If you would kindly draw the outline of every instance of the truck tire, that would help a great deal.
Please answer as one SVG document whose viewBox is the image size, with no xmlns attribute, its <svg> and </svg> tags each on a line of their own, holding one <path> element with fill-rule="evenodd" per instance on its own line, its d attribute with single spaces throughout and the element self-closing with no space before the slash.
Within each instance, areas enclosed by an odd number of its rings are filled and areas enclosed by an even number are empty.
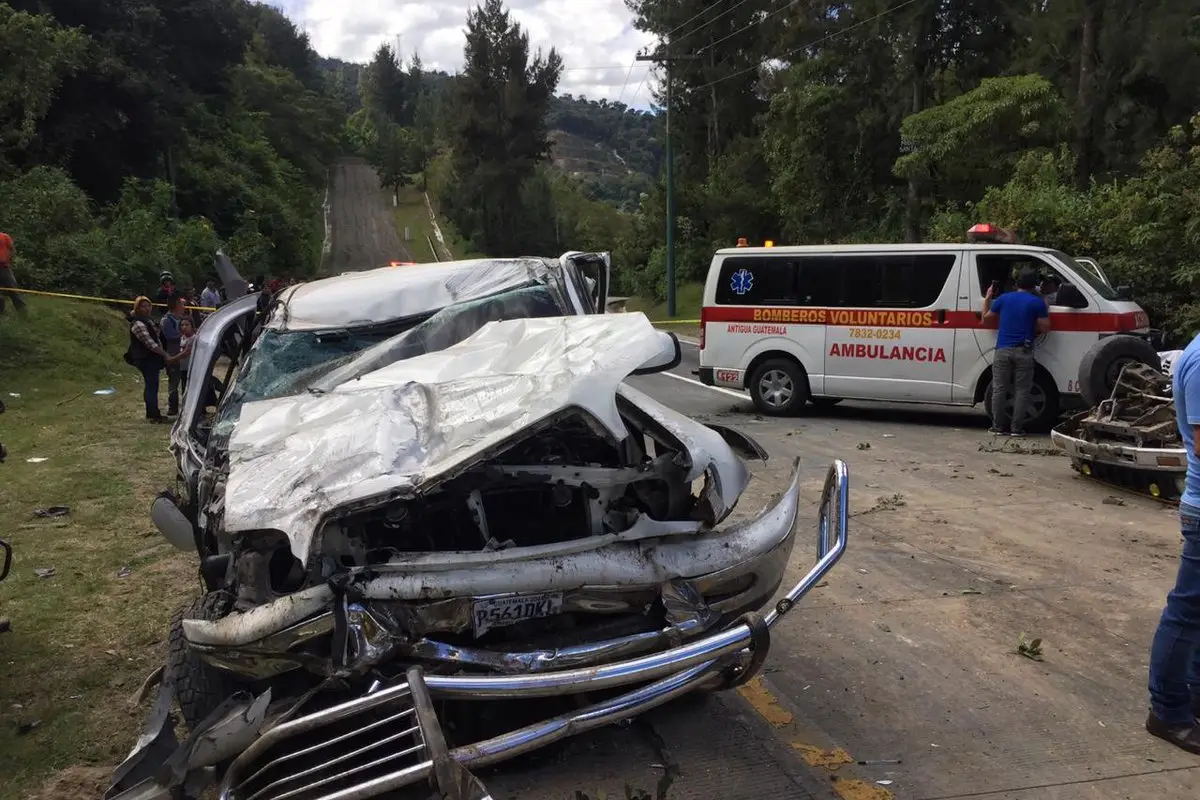
<svg viewBox="0 0 1200 800">
<path fill-rule="evenodd" d="M 1049 431 L 1058 419 L 1060 408 L 1058 392 L 1052 381 L 1046 374 L 1039 372 L 1035 375 L 1025 427 L 1025 431 L 1043 433 Z M 994 423 L 992 412 L 993 385 L 990 380 L 984 391 L 983 403 L 989 419 Z"/>
<path fill-rule="evenodd" d="M 747 385 L 752 399 L 757 409 L 764 414 L 774 416 L 786 416 L 798 414 L 804 409 L 810 397 L 809 384 L 804 370 L 795 362 L 784 358 L 773 358 L 765 361 L 756 368 L 751 375 Z"/>
<path fill-rule="evenodd" d="M 206 662 L 188 646 L 182 627 L 183 619 L 217 620 L 229 612 L 230 596 L 224 592 L 211 592 L 194 599 L 176 612 L 171 619 L 166 676 L 175 680 L 176 697 L 188 730 L 192 731 L 227 699 L 242 688 L 243 684 L 237 677 Z"/>
<path fill-rule="evenodd" d="M 1144 363 L 1157 370 L 1161 370 L 1161 360 L 1154 348 L 1148 341 L 1134 336 L 1116 335 L 1100 339 L 1089 349 L 1080 362 L 1078 382 L 1081 394 L 1088 405 L 1093 407 L 1111 396 L 1112 391 L 1123 367 L 1130 363 Z"/>
</svg>

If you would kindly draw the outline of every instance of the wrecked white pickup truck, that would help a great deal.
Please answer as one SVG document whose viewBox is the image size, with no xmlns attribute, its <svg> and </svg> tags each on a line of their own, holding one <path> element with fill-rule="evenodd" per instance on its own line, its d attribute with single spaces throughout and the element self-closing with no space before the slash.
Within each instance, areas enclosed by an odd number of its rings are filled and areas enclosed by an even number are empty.
<svg viewBox="0 0 1200 800">
<path fill-rule="evenodd" d="M 198 555 L 205 592 L 172 620 L 169 655 L 150 720 L 106 796 L 123 800 L 195 796 L 216 782 L 223 800 L 377 797 L 407 787 L 432 787 L 444 797 L 483 799 L 487 790 L 468 772 L 599 726 L 626 719 L 692 690 L 734 687 L 761 669 L 773 625 L 839 560 L 847 544 L 848 476 L 842 461 L 831 465 L 814 526 L 816 564 L 764 614 L 781 585 L 795 541 L 800 497 L 799 467 L 769 508 L 739 524 L 725 524 L 751 478 L 743 459 L 764 459 L 767 453 L 743 433 L 687 419 L 624 382 L 680 363 L 679 342 L 637 314 L 605 314 L 608 254 L 568 253 L 561 257 L 452 262 L 347 274 L 285 289 L 257 321 L 254 295 L 232 301 L 204 321 L 193 350 L 190 386 L 171 440 L 182 488 L 157 499 L 151 516 L 167 540 Z M 178 742 L 171 716 L 177 702 L 189 735 Z M 563 696 L 573 701 L 565 710 L 550 708 Z M 198 380 L 220 368 L 224 380 Z M 489 715 L 506 727 L 487 731 Z"/>
</svg>

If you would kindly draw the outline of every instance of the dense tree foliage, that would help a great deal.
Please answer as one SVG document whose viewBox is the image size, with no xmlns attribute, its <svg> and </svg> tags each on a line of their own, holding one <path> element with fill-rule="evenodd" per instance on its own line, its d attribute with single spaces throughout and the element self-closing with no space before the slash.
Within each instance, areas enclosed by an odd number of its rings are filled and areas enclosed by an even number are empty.
<svg viewBox="0 0 1200 800">
<path fill-rule="evenodd" d="M 677 156 L 678 248 L 682 279 L 700 279 L 714 247 L 730 245 L 736 236 L 804 243 L 962 238 L 970 220 L 1024 226 L 1032 241 L 1094 256 L 1120 281 L 1131 282 L 1157 324 L 1189 336 L 1200 322 L 1200 306 L 1195 303 L 1200 255 L 1193 243 L 1200 221 L 1194 201 L 1200 182 L 1190 145 L 1198 132 L 1190 120 L 1200 109 L 1200 85 L 1190 78 L 1200 58 L 1200 0 L 1046 0 L 1034 3 L 957 0 L 750 0 L 715 4 L 708 0 L 626 0 L 639 28 L 661 37 L 670 55 L 692 57 L 674 64 L 673 130 Z M 664 191 L 654 188 L 619 254 L 626 289 L 662 295 Z"/>
<path fill-rule="evenodd" d="M 17 239 L 19 279 L 34 287 L 127 294 L 152 288 L 159 270 L 171 269 L 181 281 L 198 281 L 210 268 L 213 250 L 220 245 L 251 272 L 305 275 L 317 269 L 321 246 L 320 208 L 327 165 L 341 147 L 342 113 L 306 37 L 275 8 L 245 0 L 8 0 L 0 9 L 0 159 L 0 227 Z"/>
</svg>

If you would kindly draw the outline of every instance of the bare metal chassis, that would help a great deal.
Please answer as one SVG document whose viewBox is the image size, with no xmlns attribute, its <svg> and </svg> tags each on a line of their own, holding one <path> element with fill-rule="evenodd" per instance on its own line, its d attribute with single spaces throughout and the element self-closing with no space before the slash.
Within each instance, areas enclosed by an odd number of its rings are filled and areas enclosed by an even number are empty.
<svg viewBox="0 0 1200 800">
<path fill-rule="evenodd" d="M 166 733 L 162 720 L 154 728 L 154 719 L 167 716 L 174 693 L 164 684 L 151 721 L 133 751 L 114 777 L 110 800 L 164 800 L 178 796 L 179 788 L 200 787 L 217 777 L 217 764 L 226 764 L 221 781 L 220 800 L 276 800 L 298 796 L 315 800 L 363 800 L 419 784 L 431 785 L 444 797 L 460 800 L 487 800 L 487 790 L 468 770 L 504 761 L 574 735 L 641 714 L 698 688 L 726 688 L 745 682 L 759 672 L 766 658 L 772 627 L 825 576 L 846 551 L 848 531 L 848 469 L 844 462 L 836 460 L 827 473 L 818 516 L 817 562 L 766 614 L 750 613 L 724 630 L 676 647 L 619 662 L 573 669 L 515 675 L 425 675 L 419 667 L 410 668 L 404 682 L 375 687 L 363 696 L 307 714 L 298 713 L 303 700 L 268 721 L 269 692 L 256 698 L 245 696 L 221 709 L 184 743 L 168 751 L 160 740 Z M 491 738 L 448 750 L 431 703 L 433 699 L 470 701 L 580 695 L 623 687 L 632 689 L 616 697 Z M 384 747 L 383 756 L 365 766 L 344 769 L 338 765 L 369 750 L 380 752 L 382 734 L 374 734 L 350 755 L 321 754 L 329 741 L 279 757 L 277 752 L 299 737 L 374 713 L 410 726 L 400 733 L 412 735 L 410 747 Z M 284 770 L 284 777 L 270 782 L 265 777 L 272 770 Z M 157 748 L 159 754 L 170 753 L 159 766 L 150 753 Z M 328 792 L 321 787 L 334 783 L 339 787 Z M 367 772 L 359 779 L 350 773 Z"/>
</svg>

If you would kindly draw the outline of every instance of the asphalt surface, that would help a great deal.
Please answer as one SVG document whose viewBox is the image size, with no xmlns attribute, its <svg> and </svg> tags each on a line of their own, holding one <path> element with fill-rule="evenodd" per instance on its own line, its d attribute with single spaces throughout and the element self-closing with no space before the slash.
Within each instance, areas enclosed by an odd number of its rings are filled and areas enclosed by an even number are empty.
<svg viewBox="0 0 1200 800">
<path fill-rule="evenodd" d="M 744 690 L 664 707 L 630 726 L 579 737 L 543 761 L 503 768 L 488 781 L 498 797 L 570 798 L 577 789 L 623 798 L 625 783 L 651 791 L 665 768 L 677 775 L 671 798 L 838 797 L 844 800 L 1000 800 L 1194 799 L 1200 780 L 1200 761 L 1144 734 L 1147 647 L 1178 564 L 1179 533 L 1173 509 L 1077 478 L 1045 438 L 998 441 L 988 436 L 986 415 L 973 409 L 847 402 L 821 415 L 783 419 L 758 416 L 745 393 L 702 386 L 695 377 L 699 351 L 684 342 L 682 363 L 669 373 L 632 379 L 639 388 L 697 419 L 737 427 L 757 439 L 770 454 L 739 506 L 739 513 L 754 513 L 785 483 L 793 458 L 801 459 L 805 516 L 813 520 L 825 471 L 835 457 L 849 462 L 851 477 L 851 537 L 847 554 L 821 585 L 775 628 L 763 678 Z M 811 565 L 815 545 L 799 540 L 791 560 L 792 581 Z M 1021 642 L 1041 638 L 1041 653 L 1020 656 Z"/>
<path fill-rule="evenodd" d="M 337 161 L 330 171 L 329 202 L 330 251 L 322 267 L 327 274 L 333 274 L 382 267 L 392 260 L 413 260 L 400 238 L 391 205 L 390 193 L 381 187 L 375 171 L 368 163 L 358 158 L 344 158 Z"/>
<path fill-rule="evenodd" d="M 795 418 L 761 417 L 743 392 L 701 386 L 696 377 L 698 350 L 684 342 L 682 364 L 668 373 L 631 379 L 638 387 L 694 419 L 733 426 L 754 437 L 770 454 L 739 503 L 737 515 L 752 515 L 786 485 L 794 458 L 800 462 L 804 519 L 814 520 L 824 474 L 835 457 L 850 464 L 852 517 L 848 553 L 821 584 L 775 627 L 763 677 L 737 692 L 682 699 L 627 725 L 603 728 L 482 775 L 495 797 L 537 800 L 624 798 L 628 787 L 653 794 L 662 775 L 670 773 L 672 800 L 824 798 L 847 800 L 1043 800 L 1194 799 L 1200 782 L 1200 761 L 1144 734 L 1147 648 L 1179 561 L 1180 535 L 1174 510 L 1079 479 L 1045 438 L 994 441 L 979 410 L 847 402 L 819 414 Z M 395 257 L 399 243 L 385 196 L 360 165 L 345 165 L 336 184 L 334 219 L 360 220 L 334 229 L 334 261 L 354 270 Z M 787 579 L 798 580 L 815 555 L 815 524 L 794 549 Z M 1040 639 L 1040 652 L 1018 652 L 1032 639 Z"/>
</svg>

